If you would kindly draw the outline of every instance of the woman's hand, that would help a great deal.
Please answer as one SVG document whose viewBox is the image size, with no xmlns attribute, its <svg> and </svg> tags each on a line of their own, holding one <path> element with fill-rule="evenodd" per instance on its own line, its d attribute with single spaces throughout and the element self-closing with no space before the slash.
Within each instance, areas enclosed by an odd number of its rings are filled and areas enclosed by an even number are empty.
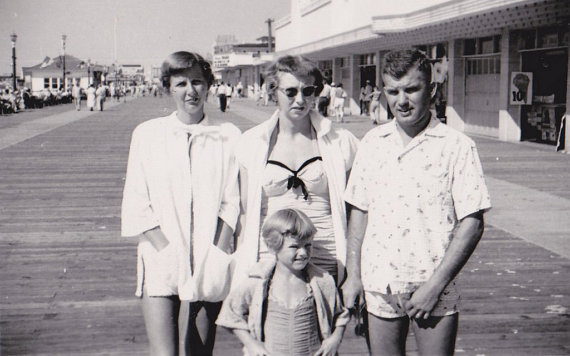
<svg viewBox="0 0 570 356">
<path fill-rule="evenodd" d="M 342 339 L 342 333 L 335 332 L 327 338 L 323 340 L 321 346 L 314 356 L 334 356 L 336 355 Z"/>
<path fill-rule="evenodd" d="M 252 356 L 268 356 L 270 355 L 262 343 L 256 340 L 254 340 L 254 341 L 247 345 L 248 354 Z"/>
<path fill-rule="evenodd" d="M 169 241 L 161 230 L 159 226 L 155 227 L 155 228 L 148 230 L 143 233 L 143 237 L 150 241 L 153 246 L 157 251 L 158 252 L 164 249 L 165 248 L 169 245 Z"/>
</svg>

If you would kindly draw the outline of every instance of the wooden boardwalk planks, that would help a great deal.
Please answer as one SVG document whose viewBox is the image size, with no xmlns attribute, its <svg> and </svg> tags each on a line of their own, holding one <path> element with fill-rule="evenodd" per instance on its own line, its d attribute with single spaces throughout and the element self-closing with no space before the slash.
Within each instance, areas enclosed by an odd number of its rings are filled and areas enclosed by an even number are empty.
<svg viewBox="0 0 570 356">
<path fill-rule="evenodd" d="M 0 351 L 2 355 L 139 355 L 147 352 L 147 342 L 138 300 L 134 297 L 136 241 L 119 238 L 120 205 L 130 134 L 136 123 L 165 114 L 164 107 L 171 107 L 166 99 L 143 98 L 91 116 L 0 151 Z M 463 296 L 457 354 L 480 355 L 561 355 L 570 353 L 570 322 L 568 309 L 570 305 L 568 279 L 570 261 L 489 225 L 482 242 L 459 278 Z M 560 176 L 567 177 L 558 167 L 568 161 L 530 146 L 515 146 L 485 139 L 477 139 L 486 173 L 495 177 L 534 187 L 567 198 L 567 185 L 556 184 Z M 227 330 L 218 330 L 216 355 L 237 355 L 242 347 Z M 344 355 L 366 355 L 364 338 L 355 336 L 350 324 L 340 351 Z M 233 114 L 231 110 L 224 116 L 244 130 L 252 125 L 248 120 Z M 371 127 L 368 121 L 355 119 L 347 125 L 361 134 Z M 536 171 L 529 160 L 541 162 L 543 172 L 551 167 L 549 176 Z M 414 339 L 410 338 L 408 343 L 409 355 L 417 354 Z M 208 107 L 211 116 L 222 116 L 212 107 Z"/>
</svg>

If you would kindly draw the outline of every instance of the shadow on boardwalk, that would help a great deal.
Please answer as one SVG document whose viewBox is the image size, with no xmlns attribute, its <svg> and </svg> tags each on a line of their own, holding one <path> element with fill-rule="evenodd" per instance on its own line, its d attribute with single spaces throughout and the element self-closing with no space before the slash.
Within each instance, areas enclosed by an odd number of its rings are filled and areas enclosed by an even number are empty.
<svg viewBox="0 0 570 356">
<path fill-rule="evenodd" d="M 119 238 L 120 205 L 130 134 L 136 123 L 169 113 L 171 106 L 166 99 L 143 98 L 95 114 L 0 150 L 0 331 L 1 355 L 139 355 L 147 352 L 147 341 L 138 301 L 134 296 L 136 253 L 136 241 Z M 569 260 L 493 226 L 488 226 L 482 241 L 460 277 L 463 295 L 457 354 L 480 355 L 541 355 L 568 354 L 570 350 L 569 288 L 568 283 Z M 518 146 L 536 152 L 533 147 L 499 143 L 493 140 L 477 139 L 487 174 L 569 199 L 567 179 L 563 189 L 532 169 L 531 163 L 522 175 L 517 164 Z M 256 108 L 248 103 L 233 102 L 230 111 L 223 115 L 243 130 L 255 124 L 244 115 L 254 109 L 269 113 L 273 108 Z M 215 355 L 237 355 L 241 347 L 235 338 L 225 330 L 219 330 Z M 347 331 L 341 350 L 342 355 L 366 355 L 364 339 L 355 336 L 351 326 Z M 361 135 L 372 126 L 365 119 L 351 116 L 345 126 Z M 553 167 L 568 160 L 540 148 L 532 160 L 554 160 Z M 410 354 L 417 354 L 412 337 L 408 344 Z M 207 110 L 213 117 L 222 115 L 211 105 Z M 564 173 L 553 168 L 552 172 L 565 180 Z M 499 153 L 505 165 L 498 164 L 495 158 Z"/>
</svg>

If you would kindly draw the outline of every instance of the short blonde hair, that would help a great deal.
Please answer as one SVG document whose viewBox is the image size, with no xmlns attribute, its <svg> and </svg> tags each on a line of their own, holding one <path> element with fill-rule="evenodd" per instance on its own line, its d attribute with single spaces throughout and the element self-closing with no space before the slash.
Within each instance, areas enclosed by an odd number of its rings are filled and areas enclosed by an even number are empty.
<svg viewBox="0 0 570 356">
<path fill-rule="evenodd" d="M 262 236 L 268 248 L 274 251 L 279 251 L 283 244 L 284 237 L 291 237 L 298 241 L 309 239 L 313 237 L 317 230 L 309 218 L 301 211 L 294 209 L 283 209 L 276 212 L 267 218 L 262 229 Z"/>
<path fill-rule="evenodd" d="M 302 56 L 285 55 L 276 59 L 270 64 L 265 73 L 265 79 L 267 83 L 267 90 L 269 94 L 273 94 L 279 85 L 279 73 L 290 73 L 297 77 L 304 77 L 313 78 L 313 84 L 316 88 L 315 93 L 315 97 L 323 90 L 323 77 L 316 63 Z"/>
</svg>

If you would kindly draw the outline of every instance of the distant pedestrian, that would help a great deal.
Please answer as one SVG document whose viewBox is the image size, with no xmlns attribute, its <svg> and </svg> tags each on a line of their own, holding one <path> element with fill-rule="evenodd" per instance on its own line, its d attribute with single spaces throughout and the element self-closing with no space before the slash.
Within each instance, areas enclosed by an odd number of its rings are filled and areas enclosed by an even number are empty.
<svg viewBox="0 0 570 356">
<path fill-rule="evenodd" d="M 99 111 L 103 111 L 105 98 L 106 98 L 106 92 L 107 90 L 105 86 L 101 83 L 100 83 L 96 91 L 96 95 L 97 107 L 99 110 Z"/>
<path fill-rule="evenodd" d="M 94 84 L 90 84 L 86 91 L 87 101 L 87 107 L 89 111 L 93 111 L 96 103 L 96 90 L 93 85 Z"/>
<path fill-rule="evenodd" d="M 222 81 L 218 87 L 217 93 L 219 101 L 219 107 L 222 112 L 226 112 L 227 99 L 226 94 L 227 88 L 223 81 Z"/>
<path fill-rule="evenodd" d="M 229 109 L 230 107 L 232 97 L 234 93 L 234 91 L 233 87 L 231 83 L 228 83 L 226 86 L 226 109 Z"/>
<path fill-rule="evenodd" d="M 81 88 L 77 83 L 73 83 L 71 94 L 75 105 L 76 110 L 79 111 L 81 108 Z"/>
<path fill-rule="evenodd" d="M 334 109 L 336 116 L 336 121 L 341 123 L 344 122 L 344 109 L 345 101 L 347 97 L 347 93 L 346 92 L 343 88 L 343 83 L 338 83 L 338 84 L 335 90 L 335 94 L 334 103 L 335 107 Z"/>
<path fill-rule="evenodd" d="M 369 112 L 370 118 L 373 124 L 379 124 L 380 122 L 380 101 L 381 91 L 378 86 L 375 86 L 371 94 L 372 95 L 372 99 L 370 104 L 370 108 Z"/>
<path fill-rule="evenodd" d="M 162 64 L 162 83 L 178 109 L 168 116 L 145 121 L 134 130 L 129 155 L 122 207 L 122 236 L 139 238 L 138 253 L 138 282 L 136 295 L 142 298 L 142 309 L 152 355 L 212 355 L 216 330 L 215 322 L 223 300 L 229 291 L 231 242 L 239 211 L 238 167 L 232 156 L 232 148 L 241 133 L 234 125 L 212 120 L 203 112 L 209 86 L 215 81 L 210 64 L 198 54 L 183 51 L 170 54 Z"/>
<path fill-rule="evenodd" d="M 328 83 L 326 79 L 323 79 L 323 88 L 319 94 L 318 101 L 318 109 L 319 113 L 325 117 L 329 116 L 328 115 L 328 107 L 330 103 L 331 93 L 331 87 Z"/>
</svg>

